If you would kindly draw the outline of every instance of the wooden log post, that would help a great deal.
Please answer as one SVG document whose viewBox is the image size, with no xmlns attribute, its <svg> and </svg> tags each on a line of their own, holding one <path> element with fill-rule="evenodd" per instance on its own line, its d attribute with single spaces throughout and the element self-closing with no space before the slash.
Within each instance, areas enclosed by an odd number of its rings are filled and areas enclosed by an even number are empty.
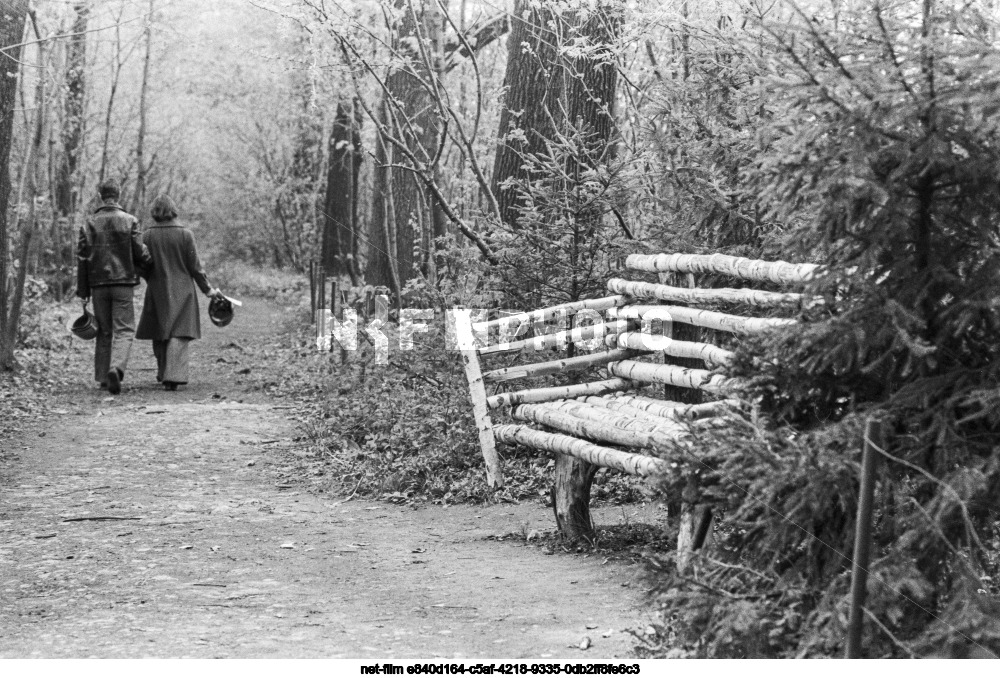
<svg viewBox="0 0 1000 678">
<path fill-rule="evenodd" d="M 872 521 L 877 457 L 885 447 L 883 425 L 881 421 L 873 418 L 866 422 L 862 452 L 862 465 L 858 507 L 856 521 L 850 598 L 851 600 L 845 658 L 862 658 L 862 637 L 865 599 L 867 591 L 868 570 L 872 538 Z"/>
</svg>

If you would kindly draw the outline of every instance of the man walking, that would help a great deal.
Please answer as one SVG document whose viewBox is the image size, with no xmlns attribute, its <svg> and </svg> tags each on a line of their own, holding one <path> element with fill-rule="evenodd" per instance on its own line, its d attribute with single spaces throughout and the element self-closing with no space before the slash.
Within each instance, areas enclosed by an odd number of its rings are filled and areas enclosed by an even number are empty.
<svg viewBox="0 0 1000 678">
<path fill-rule="evenodd" d="M 78 244 L 78 269 L 77 296 L 85 300 L 92 299 L 98 328 L 95 352 L 95 379 L 112 394 L 120 393 L 122 381 L 129 357 L 135 331 L 133 295 L 140 271 L 145 274 L 152 267 L 152 259 L 141 238 L 136 217 L 126 213 L 118 203 L 120 190 L 115 180 L 107 179 L 100 184 L 98 188 L 102 204 L 80 230 Z"/>
</svg>

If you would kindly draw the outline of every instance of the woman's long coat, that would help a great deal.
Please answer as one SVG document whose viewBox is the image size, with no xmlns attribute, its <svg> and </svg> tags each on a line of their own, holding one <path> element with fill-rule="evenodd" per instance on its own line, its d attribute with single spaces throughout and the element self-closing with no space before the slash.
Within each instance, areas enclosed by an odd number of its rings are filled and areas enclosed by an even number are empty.
<svg viewBox="0 0 1000 678">
<path fill-rule="evenodd" d="M 143 235 L 143 240 L 150 252 L 153 262 L 152 270 L 148 279 L 144 305 L 136 333 L 136 339 L 166 340 L 172 338 L 197 339 L 201 337 L 199 309 L 195 285 L 206 295 L 211 289 L 199 260 L 193 235 L 191 231 L 172 220 L 152 224 Z"/>
</svg>

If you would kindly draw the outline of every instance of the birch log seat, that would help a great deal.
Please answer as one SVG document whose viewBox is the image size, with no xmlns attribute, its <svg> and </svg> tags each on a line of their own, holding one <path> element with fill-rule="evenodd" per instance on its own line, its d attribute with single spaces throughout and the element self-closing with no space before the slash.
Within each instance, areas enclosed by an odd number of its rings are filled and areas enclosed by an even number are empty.
<svg viewBox="0 0 1000 678">
<path fill-rule="evenodd" d="M 565 304 L 469 325 L 478 341 L 462 352 L 489 482 L 497 487 L 504 482 L 496 442 L 536 449 L 556 456 L 553 498 L 559 531 L 572 538 L 593 536 L 594 529 L 589 510 L 590 487 L 596 471 L 602 467 L 641 477 L 666 472 L 667 464 L 655 454 L 685 441 L 693 429 L 737 403 L 726 396 L 732 381 L 724 372 L 740 336 L 792 324 L 803 302 L 803 293 L 794 290 L 815 275 L 815 265 L 755 260 L 723 255 L 662 254 L 628 256 L 625 266 L 635 279 L 612 278 L 606 285 L 610 296 Z M 687 507 L 687 527 L 683 514 L 679 550 L 697 548 L 698 534 L 708 531 L 704 514 L 700 525 L 692 507 Z M 696 275 L 713 283 L 726 281 L 732 287 L 696 286 Z M 563 349 L 564 354 L 536 363 L 542 352 Z M 516 362 L 484 370 L 486 361 Z M 558 385 L 536 385 L 542 377 L 557 379 Z M 517 388 L 517 381 L 533 381 L 533 386 Z M 750 288 L 753 284 L 779 290 Z"/>
</svg>

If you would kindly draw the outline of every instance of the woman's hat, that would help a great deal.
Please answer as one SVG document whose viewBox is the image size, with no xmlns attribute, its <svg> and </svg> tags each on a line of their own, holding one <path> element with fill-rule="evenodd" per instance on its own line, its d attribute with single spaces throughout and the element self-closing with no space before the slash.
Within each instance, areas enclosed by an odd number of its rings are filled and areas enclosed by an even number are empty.
<svg viewBox="0 0 1000 678">
<path fill-rule="evenodd" d="M 224 327 L 230 323 L 234 316 L 233 305 L 230 300 L 223 296 L 216 296 L 211 299 L 208 310 L 210 319 L 213 324 L 219 327 Z"/>
</svg>

